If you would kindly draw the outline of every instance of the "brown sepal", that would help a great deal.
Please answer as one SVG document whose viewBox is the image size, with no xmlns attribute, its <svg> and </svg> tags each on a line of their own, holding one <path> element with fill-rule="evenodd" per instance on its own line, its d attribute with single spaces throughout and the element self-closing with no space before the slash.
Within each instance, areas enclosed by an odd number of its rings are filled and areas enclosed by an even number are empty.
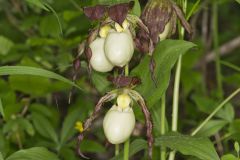
<svg viewBox="0 0 240 160">
<path fill-rule="evenodd" d="M 119 87 L 123 88 L 121 87 L 129 87 L 133 86 L 138 85 L 142 82 L 141 81 L 138 77 L 128 77 L 120 75 L 120 76 L 115 77 L 111 76 L 109 76 L 107 77 L 108 81 L 112 82 L 115 86 L 119 88 Z"/>
<path fill-rule="evenodd" d="M 108 12 L 109 17 L 114 21 L 121 25 L 122 25 L 123 22 L 126 18 L 129 10 L 132 9 L 132 8 L 134 4 L 134 2 L 132 1 L 128 3 L 123 3 L 115 5 L 109 7 Z"/>
<path fill-rule="evenodd" d="M 178 6 L 179 5 L 177 5 L 173 2 L 172 1 L 172 6 L 174 10 L 182 25 L 185 29 L 190 35 L 192 34 L 192 30 L 191 26 L 187 21 L 185 18 L 185 17 L 182 11 Z"/>
<path fill-rule="evenodd" d="M 98 20 L 102 18 L 106 12 L 107 6 L 103 5 L 95 5 L 97 6 L 89 7 L 84 7 L 83 9 L 84 13 L 89 19 L 94 20 Z"/>
</svg>

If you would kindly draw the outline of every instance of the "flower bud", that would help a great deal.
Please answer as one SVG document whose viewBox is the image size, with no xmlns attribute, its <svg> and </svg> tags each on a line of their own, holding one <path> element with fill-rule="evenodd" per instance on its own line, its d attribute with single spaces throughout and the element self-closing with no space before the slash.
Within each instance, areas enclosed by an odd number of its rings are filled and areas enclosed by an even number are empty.
<svg viewBox="0 0 240 160">
<path fill-rule="evenodd" d="M 163 40 L 167 38 L 172 35 L 175 31 L 176 19 L 176 15 L 173 9 L 172 4 L 170 1 L 171 0 L 150 0 L 147 4 L 141 16 L 141 20 L 142 19 L 144 24 L 148 27 L 150 32 L 150 36 L 154 43 L 155 45 L 159 40 Z"/>
</svg>

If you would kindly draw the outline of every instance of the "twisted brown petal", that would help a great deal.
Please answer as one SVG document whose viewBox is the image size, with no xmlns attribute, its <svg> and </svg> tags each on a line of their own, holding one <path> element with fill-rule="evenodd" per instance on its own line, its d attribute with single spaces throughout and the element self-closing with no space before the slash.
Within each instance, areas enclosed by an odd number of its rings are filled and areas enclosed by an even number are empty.
<svg viewBox="0 0 240 160">
<path fill-rule="evenodd" d="M 84 125 L 84 129 L 83 132 L 79 134 L 78 138 L 77 147 L 77 152 L 81 157 L 89 159 L 87 158 L 89 157 L 84 156 L 80 149 L 80 144 L 84 137 L 84 135 L 85 131 L 89 129 L 91 126 L 93 121 L 98 117 L 99 113 L 100 112 L 102 108 L 104 103 L 109 101 L 113 99 L 117 96 L 115 89 L 114 91 L 108 93 L 104 96 L 100 98 L 100 99 L 96 105 L 94 111 L 90 117 L 85 121 L 83 127 Z"/>
<path fill-rule="evenodd" d="M 151 113 L 150 113 L 146 104 L 142 96 L 137 92 L 133 90 L 130 90 L 129 93 L 130 96 L 138 103 L 141 108 L 143 113 L 144 113 L 145 119 L 147 130 L 148 146 L 148 151 L 149 159 L 152 159 L 152 152 L 154 140 L 152 132 L 153 132 L 153 126 L 151 117 Z"/>
</svg>

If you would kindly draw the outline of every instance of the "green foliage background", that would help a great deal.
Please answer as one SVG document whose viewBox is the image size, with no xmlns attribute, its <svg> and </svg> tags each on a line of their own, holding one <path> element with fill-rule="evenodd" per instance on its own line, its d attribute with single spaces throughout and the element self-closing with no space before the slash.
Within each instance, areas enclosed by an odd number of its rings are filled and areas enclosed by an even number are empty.
<svg viewBox="0 0 240 160">
<path fill-rule="evenodd" d="M 0 111 L 1 115 L 0 120 L 0 160 L 80 160 L 75 151 L 77 130 L 73 128 L 77 121 L 83 121 L 92 113 L 95 102 L 106 92 L 114 88 L 106 79 L 107 74 L 94 72 L 90 78 L 88 75 L 86 59 L 81 60 L 81 67 L 76 83 L 71 82 L 74 72 L 72 63 L 77 54 L 77 47 L 87 36 L 90 29 L 95 26 L 97 22 L 91 22 L 83 15 L 82 7 L 100 4 L 114 4 L 129 1 L 126 0 L 5 0 L 0 0 L 0 66 L 20 66 L 15 68 L 0 67 Z M 191 160 L 201 159 L 206 160 L 218 160 L 221 155 L 223 160 L 237 160 L 237 150 L 234 142 L 240 142 L 240 105 L 239 96 L 229 103 L 211 119 L 195 137 L 188 136 L 199 123 L 212 112 L 222 99 L 218 98 L 215 75 L 214 61 L 204 62 L 201 58 L 214 49 L 211 43 L 204 41 L 203 27 L 211 27 L 211 25 L 204 26 L 202 19 L 203 13 L 208 13 L 211 21 L 211 2 L 205 1 L 199 3 L 194 0 L 189 0 L 188 14 L 195 4 L 194 15 L 191 20 L 194 28 L 193 43 L 181 40 L 165 40 L 157 45 L 155 52 L 157 83 L 157 89 L 151 80 L 148 65 L 150 60 L 148 56 L 143 57 L 140 64 L 134 62 L 129 75 L 141 77 L 142 84 L 135 89 L 144 96 L 152 113 L 154 125 L 154 135 L 156 139 L 153 159 L 159 159 L 159 146 L 163 146 L 180 151 L 176 158 Z M 173 76 L 172 72 L 179 55 L 183 55 L 180 98 L 179 133 L 169 133 L 160 137 L 160 99 L 164 92 L 167 92 L 167 112 L 166 119 L 170 125 L 171 116 Z M 220 46 L 240 36 L 240 25 L 239 21 L 240 9 L 239 1 L 223 0 L 217 1 L 219 8 L 219 40 Z M 95 124 L 81 145 L 81 150 L 95 159 L 121 159 L 122 153 L 117 157 L 113 157 L 114 149 L 106 142 L 101 125 L 102 116 Z M 221 57 L 222 71 L 222 82 L 224 86 L 224 97 L 228 95 L 236 88 L 240 87 L 240 57 L 239 49 L 234 48 L 228 55 Z M 145 131 L 143 128 L 141 133 L 132 136 L 132 142 L 130 148 L 130 154 L 135 159 L 147 159 L 147 147 L 145 139 Z M 136 1 L 132 13 L 139 16 L 146 1 Z M 136 117 L 140 126 L 144 126 L 144 118 L 139 108 L 134 107 Z M 70 105 L 67 99 L 74 86 L 72 99 Z M 107 104 L 103 113 L 112 105 Z M 223 146 L 223 150 L 219 150 L 219 145 Z M 210 31 L 207 36 L 212 36 Z M 135 56 L 141 54 L 136 52 Z"/>
</svg>

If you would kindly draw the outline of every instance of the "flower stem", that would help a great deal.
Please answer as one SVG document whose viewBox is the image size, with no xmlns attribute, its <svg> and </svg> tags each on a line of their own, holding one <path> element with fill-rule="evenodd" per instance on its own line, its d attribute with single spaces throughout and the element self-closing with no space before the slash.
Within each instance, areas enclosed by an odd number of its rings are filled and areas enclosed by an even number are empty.
<svg viewBox="0 0 240 160">
<path fill-rule="evenodd" d="M 129 145 L 130 141 L 129 138 L 126 142 L 125 140 L 124 147 L 124 160 L 128 160 L 129 156 Z"/>
<path fill-rule="evenodd" d="M 201 123 L 192 133 L 191 135 L 193 136 L 197 134 L 206 124 L 220 109 L 222 109 L 223 106 L 228 102 L 235 96 L 239 93 L 240 93 L 240 88 L 239 88 L 235 91 L 220 104 L 216 107 L 214 111 Z"/>
<path fill-rule="evenodd" d="M 124 147 L 124 160 L 128 160 L 129 156 L 129 149 L 130 137 L 126 142 L 125 140 Z M 129 65 L 127 64 L 124 69 L 125 71 L 125 76 L 128 76 L 129 74 Z"/>
<path fill-rule="evenodd" d="M 119 144 L 116 144 L 115 147 L 115 156 L 118 156 L 119 154 Z"/>
<path fill-rule="evenodd" d="M 224 98 L 223 97 L 223 92 L 222 81 L 221 68 L 220 59 L 219 50 L 219 46 L 218 29 L 218 5 L 215 1 L 212 6 L 213 15 L 212 19 L 213 25 L 212 31 L 213 29 L 213 37 L 215 56 L 216 74 L 217 86 L 218 92 L 217 92 L 220 99 Z"/>
<path fill-rule="evenodd" d="M 162 97 L 161 108 L 161 135 L 164 135 L 165 133 L 165 121 L 166 107 L 165 100 L 166 102 L 166 97 L 165 92 Z M 165 147 L 161 147 L 161 152 L 160 150 L 161 156 L 161 160 L 166 160 L 166 149 Z"/>
<path fill-rule="evenodd" d="M 180 55 L 178 60 L 175 75 L 174 87 L 173 96 L 173 103 L 172 120 L 172 131 L 177 131 L 178 121 L 178 117 L 179 99 L 179 95 L 180 81 L 181 71 L 182 59 L 182 55 Z M 182 7 L 184 13 L 186 14 L 187 4 L 187 0 L 179 0 L 179 3 Z M 177 25 L 179 26 L 179 33 L 180 39 L 184 39 L 184 35 L 185 33 L 184 29 L 181 25 Z M 176 151 L 172 151 L 169 156 L 169 160 L 173 160 L 175 159 L 175 155 Z"/>
</svg>

